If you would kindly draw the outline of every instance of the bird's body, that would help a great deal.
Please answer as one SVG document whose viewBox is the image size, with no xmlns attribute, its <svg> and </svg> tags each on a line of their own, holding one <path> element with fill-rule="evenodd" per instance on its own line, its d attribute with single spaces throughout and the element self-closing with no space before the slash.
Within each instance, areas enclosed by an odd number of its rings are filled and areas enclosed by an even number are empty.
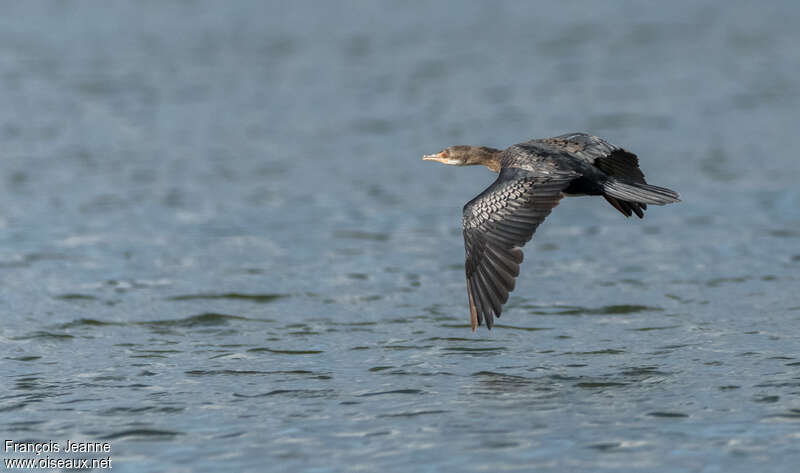
<svg viewBox="0 0 800 473">
<path fill-rule="evenodd" d="M 626 216 L 636 215 L 642 218 L 648 204 L 662 205 L 679 201 L 679 195 L 672 190 L 647 184 L 639 167 L 636 155 L 594 136 L 582 133 L 573 133 L 550 138 L 531 140 L 500 150 L 486 147 L 452 146 L 435 155 L 427 155 L 422 158 L 457 165 L 483 165 L 500 174 L 494 183 L 463 207 L 463 230 L 466 253 L 465 265 L 471 322 L 473 330 L 485 320 L 488 328 L 492 327 L 494 317 L 499 317 L 509 294 L 513 290 L 523 256 L 521 248 L 532 236 L 539 225 L 565 195 L 602 195 L 609 203 Z"/>
</svg>

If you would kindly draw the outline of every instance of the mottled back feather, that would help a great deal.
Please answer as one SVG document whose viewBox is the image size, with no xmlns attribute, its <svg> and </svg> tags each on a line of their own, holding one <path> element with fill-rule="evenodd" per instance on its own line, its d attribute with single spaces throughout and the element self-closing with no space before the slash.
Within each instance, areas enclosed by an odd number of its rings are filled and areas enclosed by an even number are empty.
<svg viewBox="0 0 800 473">
<path fill-rule="evenodd" d="M 583 133 L 572 133 L 551 138 L 547 138 L 534 141 L 562 150 L 591 164 L 610 176 L 622 178 L 631 182 L 646 184 L 645 176 L 640 169 L 638 157 L 634 154 L 613 144 L 609 143 L 601 138 Z M 621 200 L 604 194 L 605 199 L 618 210 L 628 217 L 635 213 L 639 218 L 643 218 L 647 205 L 644 203 Z"/>
</svg>

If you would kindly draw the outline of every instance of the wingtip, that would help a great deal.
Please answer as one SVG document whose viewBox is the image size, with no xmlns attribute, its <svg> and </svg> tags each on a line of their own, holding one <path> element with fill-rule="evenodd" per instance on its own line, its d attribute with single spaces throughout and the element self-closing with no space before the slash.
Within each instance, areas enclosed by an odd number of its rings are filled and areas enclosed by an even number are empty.
<svg viewBox="0 0 800 473">
<path fill-rule="evenodd" d="M 470 319 L 472 332 L 475 332 L 476 328 L 477 328 L 478 324 L 477 310 L 474 304 L 473 299 L 471 293 L 468 292 L 469 299 L 470 313 Z"/>
</svg>

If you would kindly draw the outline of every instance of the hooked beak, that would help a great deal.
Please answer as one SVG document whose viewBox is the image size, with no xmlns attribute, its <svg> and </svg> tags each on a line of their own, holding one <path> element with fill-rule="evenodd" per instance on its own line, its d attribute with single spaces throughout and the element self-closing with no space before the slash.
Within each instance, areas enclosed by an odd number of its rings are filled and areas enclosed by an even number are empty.
<svg viewBox="0 0 800 473">
<path fill-rule="evenodd" d="M 423 160 L 437 161 L 446 164 L 454 165 L 458 165 L 460 163 L 456 160 L 451 158 L 444 157 L 444 152 L 440 152 L 440 153 L 428 155 L 423 155 Z"/>
</svg>

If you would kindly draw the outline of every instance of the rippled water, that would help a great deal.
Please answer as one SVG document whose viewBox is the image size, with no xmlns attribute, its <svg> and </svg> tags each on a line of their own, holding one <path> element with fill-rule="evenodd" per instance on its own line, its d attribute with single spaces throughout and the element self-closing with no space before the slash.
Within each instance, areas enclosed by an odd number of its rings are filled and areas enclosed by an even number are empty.
<svg viewBox="0 0 800 473">
<path fill-rule="evenodd" d="M 764 6 L 716 1 L 655 4 L 586 2 L 559 6 L 455 2 L 399 3 L 129 2 L 10 2 L 0 17 L 0 332 L 0 423 L 5 440 L 29 441 L 110 440 L 115 471 L 500 471 L 794 471 L 800 461 L 800 217 L 798 108 L 800 104 L 800 9 L 791 1 Z M 681 191 L 683 203 L 649 210 L 644 221 L 626 219 L 600 199 L 567 199 L 556 209 L 528 246 L 522 276 L 495 330 L 470 332 L 464 283 L 460 207 L 495 179 L 486 169 L 447 167 L 419 159 L 450 144 L 472 143 L 503 147 L 525 139 L 581 130 L 599 134 L 638 153 L 649 181 Z"/>
</svg>

